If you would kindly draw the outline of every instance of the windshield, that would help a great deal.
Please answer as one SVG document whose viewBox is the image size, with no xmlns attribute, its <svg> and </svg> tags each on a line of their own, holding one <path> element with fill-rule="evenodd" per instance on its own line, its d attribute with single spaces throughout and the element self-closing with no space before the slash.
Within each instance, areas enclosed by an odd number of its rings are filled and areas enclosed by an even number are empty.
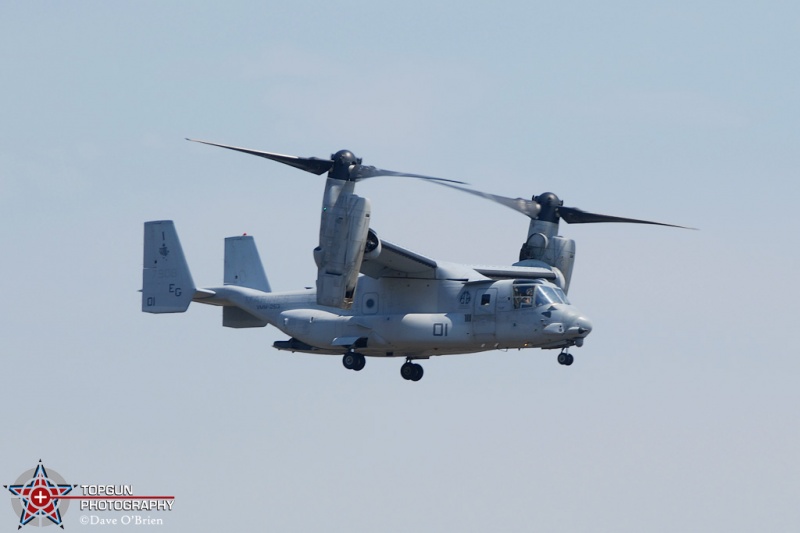
<svg viewBox="0 0 800 533">
<path fill-rule="evenodd" d="M 537 307 L 543 305 L 558 303 L 567 303 L 565 295 L 561 289 L 544 286 L 538 286 L 535 295 L 535 306 Z"/>
<path fill-rule="evenodd" d="M 570 304 L 567 298 L 561 288 L 531 283 L 515 283 L 514 288 L 514 309 L 521 309 L 538 307 L 543 305 L 558 304 Z"/>
</svg>

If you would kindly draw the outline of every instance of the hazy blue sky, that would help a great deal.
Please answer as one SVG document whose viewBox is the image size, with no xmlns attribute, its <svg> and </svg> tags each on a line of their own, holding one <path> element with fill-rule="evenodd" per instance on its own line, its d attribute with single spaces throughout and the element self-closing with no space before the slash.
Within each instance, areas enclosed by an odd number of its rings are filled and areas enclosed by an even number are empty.
<svg viewBox="0 0 800 533">
<path fill-rule="evenodd" d="M 800 10 L 795 2 L 500 2 L 244 2 L 47 2 L 7 0 L 0 7 L 0 276 L 3 297 L 0 388 L 6 401 L 0 459 L 0 484 L 9 484 L 41 459 L 72 483 L 132 484 L 136 493 L 174 493 L 177 501 L 159 531 L 651 531 L 794 531 L 800 528 L 800 359 L 797 355 L 800 131 Z M 155 316 L 140 313 L 142 222 L 175 219 L 196 283 L 220 284 L 224 236 L 254 234 L 275 291 L 312 285 L 322 179 L 272 162 L 186 142 L 186 136 L 290 154 L 324 157 L 344 147 L 380 167 L 458 179 L 499 195 L 527 196 L 553 190 L 573 206 L 597 212 L 697 226 L 701 231 L 618 225 L 562 226 L 579 245 L 570 297 L 592 320 L 595 328 L 570 368 L 558 366 L 555 351 L 495 352 L 430 360 L 419 384 L 400 379 L 400 360 L 369 360 L 361 373 L 345 371 L 339 358 L 276 352 L 270 345 L 284 336 L 272 328 L 239 331 L 222 328 L 220 309 L 194 305 L 185 315 Z M 386 239 L 440 260 L 511 264 L 526 234 L 527 219 L 500 206 L 428 184 L 387 177 L 358 185 L 373 203 L 373 227 Z M 0 531 L 17 528 L 11 505 L 0 503 Z M 65 515 L 66 531 L 84 531 L 77 505 Z"/>
</svg>

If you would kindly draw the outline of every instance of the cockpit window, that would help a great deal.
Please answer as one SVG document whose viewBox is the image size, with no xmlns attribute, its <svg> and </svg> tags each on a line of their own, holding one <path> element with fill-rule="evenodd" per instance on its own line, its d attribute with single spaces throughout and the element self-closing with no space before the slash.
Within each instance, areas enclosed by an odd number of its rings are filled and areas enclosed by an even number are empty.
<svg viewBox="0 0 800 533">
<path fill-rule="evenodd" d="M 534 299 L 535 287 L 533 284 L 529 284 L 519 285 L 515 284 L 513 288 L 514 304 L 514 308 L 517 309 L 532 308 Z"/>
<path fill-rule="evenodd" d="M 551 290 L 553 290 L 562 303 L 569 305 L 571 305 L 571 304 L 566 295 L 561 288 L 557 287 L 555 287 Z"/>
<path fill-rule="evenodd" d="M 567 297 L 560 288 L 530 282 L 526 283 L 522 283 L 516 282 L 513 287 L 514 303 L 514 309 L 520 309 L 531 308 L 553 304 L 569 304 Z"/>
<path fill-rule="evenodd" d="M 549 287 L 538 287 L 535 297 L 535 306 L 537 307 L 554 303 L 559 303 L 555 294 L 553 290 Z"/>
<path fill-rule="evenodd" d="M 557 303 L 566 304 L 570 303 L 566 300 L 566 296 L 560 288 L 555 287 L 539 286 L 536 291 L 535 300 L 535 305 L 537 306 Z"/>
</svg>

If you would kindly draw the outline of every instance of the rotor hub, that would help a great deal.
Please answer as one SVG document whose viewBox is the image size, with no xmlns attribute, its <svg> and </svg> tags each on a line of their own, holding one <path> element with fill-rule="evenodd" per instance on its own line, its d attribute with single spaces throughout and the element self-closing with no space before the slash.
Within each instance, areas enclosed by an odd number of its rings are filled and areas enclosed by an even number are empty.
<svg viewBox="0 0 800 533">
<path fill-rule="evenodd" d="M 331 158 L 334 162 L 334 164 L 343 164 L 349 166 L 349 165 L 358 163 L 360 161 L 356 157 L 351 151 L 342 149 L 331 156 Z"/>
<path fill-rule="evenodd" d="M 333 161 L 333 165 L 330 170 L 329 177 L 346 181 L 351 179 L 350 171 L 352 167 L 361 163 L 361 159 L 357 158 L 351 151 L 342 149 L 331 155 L 331 160 Z"/>
<path fill-rule="evenodd" d="M 557 223 L 559 219 L 558 208 L 563 206 L 563 201 L 559 199 L 557 195 L 551 192 L 545 192 L 538 196 L 534 196 L 533 200 L 539 203 L 542 209 L 536 219 L 550 222 Z"/>
</svg>

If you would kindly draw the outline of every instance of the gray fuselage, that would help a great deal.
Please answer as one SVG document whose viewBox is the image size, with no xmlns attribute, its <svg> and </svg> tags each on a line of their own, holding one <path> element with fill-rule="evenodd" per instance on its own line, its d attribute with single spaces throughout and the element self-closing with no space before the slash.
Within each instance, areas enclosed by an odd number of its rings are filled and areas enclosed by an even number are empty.
<svg viewBox="0 0 800 533">
<path fill-rule="evenodd" d="M 316 291 L 312 289 L 290 292 L 267 292 L 231 285 L 209 289 L 214 295 L 210 297 L 196 297 L 195 301 L 216 305 L 234 306 L 275 327 L 300 342 L 287 349 L 317 353 L 340 354 L 353 350 L 367 356 L 425 358 L 430 356 L 513 348 L 563 348 L 581 344 L 591 330 L 591 323 L 566 298 L 558 286 L 543 280 L 491 280 L 388 278 L 375 279 L 360 275 L 354 305 L 348 310 L 321 306 L 316 303 Z"/>
</svg>

